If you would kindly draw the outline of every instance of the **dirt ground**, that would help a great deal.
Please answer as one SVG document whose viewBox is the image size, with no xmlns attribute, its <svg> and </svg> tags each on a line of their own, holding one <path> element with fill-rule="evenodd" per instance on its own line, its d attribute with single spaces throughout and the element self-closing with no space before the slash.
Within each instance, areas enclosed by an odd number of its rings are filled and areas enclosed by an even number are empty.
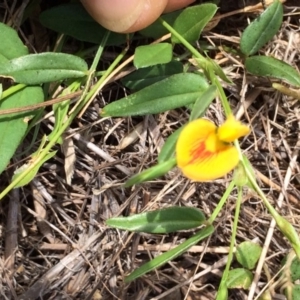
<svg viewBox="0 0 300 300">
<path fill-rule="evenodd" d="M 139 234 L 108 228 L 104 221 L 113 216 L 126 215 L 173 205 L 198 207 L 209 217 L 217 205 L 230 181 L 230 175 L 210 183 L 194 183 L 183 177 L 178 169 L 173 170 L 163 177 L 131 188 L 124 188 L 123 184 L 129 176 L 156 164 L 159 151 L 167 137 L 188 119 L 188 110 L 180 109 L 157 115 L 133 118 L 116 118 L 101 120 L 97 111 L 107 103 L 122 97 L 124 91 L 119 78 L 107 85 L 99 96 L 95 99 L 81 119 L 76 120 L 65 137 L 72 135 L 76 158 L 76 163 L 71 185 L 67 183 L 64 167 L 65 159 L 59 147 L 55 157 L 44 164 L 33 181 L 27 186 L 13 190 L 0 204 L 0 271 L 0 299 L 92 299 L 97 300 L 122 299 L 126 300 L 159 299 L 180 300 L 215 299 L 228 254 L 237 192 L 232 193 L 215 224 L 215 232 L 211 237 L 161 268 L 142 277 L 129 284 L 124 284 L 124 276 L 152 258 L 179 244 L 193 235 L 193 230 L 165 235 Z M 283 95 L 272 88 L 270 79 L 254 77 L 246 73 L 242 62 L 222 48 L 236 49 L 242 32 L 250 21 L 260 12 L 260 3 L 256 1 L 224 1 L 220 3 L 220 14 L 224 15 L 216 26 L 202 35 L 201 40 L 218 48 L 210 54 L 232 81 L 233 85 L 223 84 L 235 114 L 246 123 L 251 125 L 252 134 L 240 142 L 241 146 L 252 164 L 259 184 L 274 207 L 291 222 L 298 233 L 299 229 L 300 190 L 299 153 L 300 141 L 299 137 L 300 121 L 299 100 Z M 249 189 L 244 189 L 236 244 L 252 239 L 267 249 L 262 272 L 255 279 L 255 298 L 271 282 L 277 282 L 282 258 L 291 251 L 291 246 L 276 228 L 269 238 L 270 243 L 266 244 L 266 237 L 270 231 L 271 217 L 260 199 Z M 285 13 L 283 25 L 277 35 L 260 53 L 284 60 L 299 70 L 300 66 L 300 32 L 299 28 L 300 0 L 288 1 L 284 5 Z M 32 51 L 45 51 L 49 46 L 54 35 L 39 24 L 37 20 L 39 12 L 33 12 L 31 17 L 19 27 L 23 6 L 27 1 L 5 1 L 0 6 L 0 17 L 2 21 L 18 29 L 20 36 Z M 224 118 L 220 103 L 215 101 L 205 115 L 217 124 L 222 123 Z M 236 289 L 229 292 L 229 299 L 248 299 L 248 290 Z M 13 164 L 0 177 L 0 191 L 6 186 L 14 169 Z M 139 137 L 123 147 L 124 141 L 137 126 L 141 129 Z M 120 49 L 106 49 L 104 65 L 109 63 Z M 275 285 L 270 290 L 274 299 L 285 299 L 284 293 Z M 38 138 L 49 131 L 50 119 L 43 119 Z M 21 152 L 28 146 L 33 138 L 31 134 L 21 147 Z M 68 52 L 78 45 L 75 41 L 68 44 Z M 26 158 L 14 158 L 13 163 Z M 48 6 L 41 2 L 41 10 Z M 52 6 L 62 1 L 54 1 Z M 256 6 L 251 11 L 250 5 Z"/>
</svg>

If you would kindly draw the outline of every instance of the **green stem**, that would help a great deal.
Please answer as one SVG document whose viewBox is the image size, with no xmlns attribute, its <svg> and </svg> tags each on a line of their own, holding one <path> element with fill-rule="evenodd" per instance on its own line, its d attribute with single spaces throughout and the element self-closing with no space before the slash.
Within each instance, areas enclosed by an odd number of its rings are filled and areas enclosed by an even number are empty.
<svg viewBox="0 0 300 300">
<path fill-rule="evenodd" d="M 220 295 L 224 296 L 224 289 L 228 290 L 227 289 L 226 284 L 228 277 L 229 271 L 233 258 L 234 247 L 235 245 L 239 218 L 240 210 L 242 199 L 242 188 L 238 186 L 238 194 L 234 219 L 232 235 L 231 236 L 230 247 L 227 261 L 226 265 L 219 288 L 218 295 L 220 291 Z M 216 300 L 225 299 L 219 296 L 218 296 Z"/>
<path fill-rule="evenodd" d="M 26 85 L 24 84 L 18 84 L 16 85 L 11 87 L 3 92 L 1 98 L 0 96 L 0 100 L 2 100 L 7 97 L 13 94 L 14 93 L 19 91 L 26 87 Z"/>
<path fill-rule="evenodd" d="M 213 223 L 221 210 L 226 201 L 229 196 L 235 185 L 235 182 L 233 181 L 231 181 L 225 192 L 219 202 L 217 206 L 208 220 L 208 223 L 211 224 Z"/>
</svg>

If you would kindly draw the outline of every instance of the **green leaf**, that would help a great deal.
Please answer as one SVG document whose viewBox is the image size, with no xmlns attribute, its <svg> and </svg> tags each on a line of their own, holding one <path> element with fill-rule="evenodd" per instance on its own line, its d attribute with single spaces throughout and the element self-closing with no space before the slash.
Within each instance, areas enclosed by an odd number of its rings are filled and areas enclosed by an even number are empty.
<svg viewBox="0 0 300 300">
<path fill-rule="evenodd" d="M 32 54 L 20 57 L 7 62 L 0 65 L 0 77 L 10 77 L 16 82 L 17 82 L 29 85 L 34 85 L 61 80 L 69 78 L 78 78 L 87 75 L 87 65 L 84 60 L 76 56 L 62 53 L 42 53 L 40 54 Z"/>
<path fill-rule="evenodd" d="M 16 170 L 14 175 L 12 179 L 12 181 L 16 180 L 26 172 L 27 173 L 25 177 L 20 180 L 14 187 L 15 188 L 19 187 L 24 186 L 31 182 L 32 180 L 36 175 L 39 169 L 42 165 L 45 162 L 51 158 L 55 155 L 57 151 L 52 151 L 54 152 L 50 152 L 37 163 L 35 165 L 35 159 L 39 158 L 38 157 L 38 155 L 33 156 L 32 160 L 27 164 L 24 164 L 23 166 Z"/>
<path fill-rule="evenodd" d="M 202 225 L 205 220 L 204 214 L 199 210 L 195 208 L 191 207 L 181 207 L 175 206 L 169 208 L 136 214 L 128 217 L 120 217 L 112 218 L 106 221 L 106 224 L 112 227 L 120 229 L 125 230 L 136 232 L 157 233 L 163 234 L 173 232 L 180 230 L 186 230 L 198 227 L 198 226 Z"/>
<path fill-rule="evenodd" d="M 175 61 L 171 61 L 170 63 L 158 65 L 153 66 L 140 69 L 130 74 L 121 80 L 123 85 L 124 85 L 128 88 L 136 91 L 162 80 L 174 74 L 183 73 L 183 66 L 181 62 Z"/>
<path fill-rule="evenodd" d="M 89 42 L 97 44 L 101 43 L 105 34 L 106 34 L 107 30 L 100 25 L 95 21 L 92 18 L 86 11 L 82 5 L 78 3 L 72 3 L 70 4 L 66 4 L 54 7 L 48 10 L 43 12 L 40 16 L 40 20 L 43 26 L 60 33 L 64 33 L 81 41 Z M 126 42 L 126 34 L 119 34 L 111 32 L 108 38 L 107 45 L 118 45 Z"/>
<path fill-rule="evenodd" d="M 189 120 L 192 121 L 198 118 L 201 118 L 205 113 L 207 109 L 211 103 L 215 98 L 217 93 L 217 89 L 215 85 L 211 85 L 204 91 L 202 95 L 198 98 L 193 106 L 190 116 Z"/>
<path fill-rule="evenodd" d="M 241 268 L 237 268 L 229 271 L 227 281 L 227 287 L 230 289 L 249 289 L 253 279 L 253 274 L 248 270 Z"/>
<path fill-rule="evenodd" d="M 101 113 L 101 117 L 112 116 L 110 117 L 140 115 L 160 113 L 166 111 L 184 106 L 194 102 L 208 87 L 208 83 L 202 76 L 191 73 L 184 73 L 180 74 L 176 74 L 170 77 L 145 88 L 127 97 L 114 102 L 104 107 Z"/>
<path fill-rule="evenodd" d="M 156 257 L 150 261 L 146 263 L 134 271 L 128 276 L 125 278 L 125 282 L 128 283 L 155 269 L 165 264 L 169 261 L 176 258 L 187 251 L 191 247 L 196 244 L 200 241 L 209 236 L 214 232 L 214 228 L 211 224 L 198 232 L 192 237 L 187 240 L 178 246 Z"/>
<path fill-rule="evenodd" d="M 172 45 L 168 43 L 158 43 L 160 44 L 155 44 L 137 47 L 135 51 L 133 64 L 134 63 L 135 68 L 142 68 L 159 64 L 164 64 L 169 63 L 172 59 Z"/>
<path fill-rule="evenodd" d="M 36 113 L 34 112 L 23 112 L 21 113 L 15 113 L 13 114 L 0 116 L 0 174 L 5 169 L 20 143 L 24 136 L 28 127 L 28 122 L 30 117 Z M 0 113 L 2 108 L 3 109 L 17 108 L 42 102 L 44 98 L 43 90 L 39 87 L 27 87 L 5 98 L 4 100 L 0 101 Z"/>
<path fill-rule="evenodd" d="M 253 55 L 263 47 L 267 42 L 271 40 L 278 31 L 282 23 L 283 17 L 283 7 L 281 3 L 277 0 L 276 0 L 256 19 L 247 27 L 242 35 L 240 43 L 241 51 L 246 55 Z"/>
<path fill-rule="evenodd" d="M 176 144 L 179 136 L 184 127 L 185 126 L 183 126 L 179 128 L 168 137 L 160 152 L 158 156 L 158 162 L 161 163 L 167 161 L 173 157 L 175 153 Z"/>
<path fill-rule="evenodd" d="M 178 33 L 184 37 L 187 41 L 191 43 L 196 42 L 199 38 L 202 31 L 215 14 L 217 10 L 217 5 L 210 3 L 198 5 L 186 8 L 178 17 L 175 22 L 173 27 Z M 176 37 L 172 36 L 172 43 L 181 43 Z"/>
<path fill-rule="evenodd" d="M 255 75 L 260 76 L 267 76 L 276 78 L 284 80 L 296 86 L 300 86 L 300 74 L 290 65 L 280 60 L 271 57 L 263 56 L 254 56 L 246 59 L 245 64 L 247 71 Z"/>
<path fill-rule="evenodd" d="M 157 178 L 164 175 L 169 171 L 176 166 L 176 158 L 175 160 L 174 158 L 169 160 L 162 163 L 160 163 L 142 172 L 133 176 L 129 179 L 128 179 L 124 185 L 124 187 L 128 187 L 147 181 Z"/>
<path fill-rule="evenodd" d="M 294 255 L 290 253 L 289 255 L 285 256 L 282 262 L 283 265 L 289 263 L 289 266 L 285 266 L 289 268 L 288 273 L 291 277 L 292 282 L 294 282 L 300 279 L 300 259 L 296 257 L 292 258 L 292 261 L 291 259 L 291 255 Z"/>
<path fill-rule="evenodd" d="M 236 257 L 238 262 L 245 268 L 246 268 L 250 270 L 254 268 L 257 262 L 260 257 L 262 250 L 261 246 L 257 244 L 250 241 L 246 241 L 242 243 L 237 247 Z"/>
<path fill-rule="evenodd" d="M 0 63 L 28 54 L 28 50 L 19 37 L 16 31 L 8 26 L 0 22 Z"/>
</svg>

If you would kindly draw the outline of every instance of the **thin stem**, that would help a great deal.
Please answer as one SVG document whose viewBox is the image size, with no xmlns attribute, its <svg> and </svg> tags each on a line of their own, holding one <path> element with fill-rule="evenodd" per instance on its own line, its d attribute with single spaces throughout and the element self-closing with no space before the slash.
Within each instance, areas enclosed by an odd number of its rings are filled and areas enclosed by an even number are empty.
<svg viewBox="0 0 300 300">
<path fill-rule="evenodd" d="M 209 223 L 212 224 L 214 222 L 222 208 L 226 201 L 233 189 L 235 185 L 235 182 L 233 181 L 231 181 L 225 192 L 219 202 L 217 206 L 208 220 Z"/>
<path fill-rule="evenodd" d="M 229 252 L 225 269 L 223 273 L 222 279 L 219 287 L 219 291 L 221 291 L 222 296 L 224 293 L 224 289 L 227 289 L 226 284 L 226 282 L 228 277 L 229 271 L 233 258 L 234 247 L 235 245 L 239 218 L 242 196 L 242 187 L 238 187 L 238 195 L 236 205 L 235 214 L 234 218 L 233 229 L 231 237 L 230 246 Z M 216 298 L 219 299 L 219 298 L 220 297 Z"/>
</svg>

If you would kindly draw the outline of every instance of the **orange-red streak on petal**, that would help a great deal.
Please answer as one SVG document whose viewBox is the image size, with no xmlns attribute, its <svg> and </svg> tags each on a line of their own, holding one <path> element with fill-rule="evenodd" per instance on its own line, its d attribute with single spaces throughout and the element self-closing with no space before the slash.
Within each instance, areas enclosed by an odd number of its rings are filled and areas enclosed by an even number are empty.
<svg viewBox="0 0 300 300">
<path fill-rule="evenodd" d="M 198 163 L 199 164 L 206 162 L 204 161 L 212 157 L 215 153 L 212 152 L 207 150 L 206 148 L 205 141 L 201 141 L 200 143 L 197 142 L 196 146 L 192 147 L 191 151 L 190 152 L 191 159 L 188 164 Z"/>
</svg>

